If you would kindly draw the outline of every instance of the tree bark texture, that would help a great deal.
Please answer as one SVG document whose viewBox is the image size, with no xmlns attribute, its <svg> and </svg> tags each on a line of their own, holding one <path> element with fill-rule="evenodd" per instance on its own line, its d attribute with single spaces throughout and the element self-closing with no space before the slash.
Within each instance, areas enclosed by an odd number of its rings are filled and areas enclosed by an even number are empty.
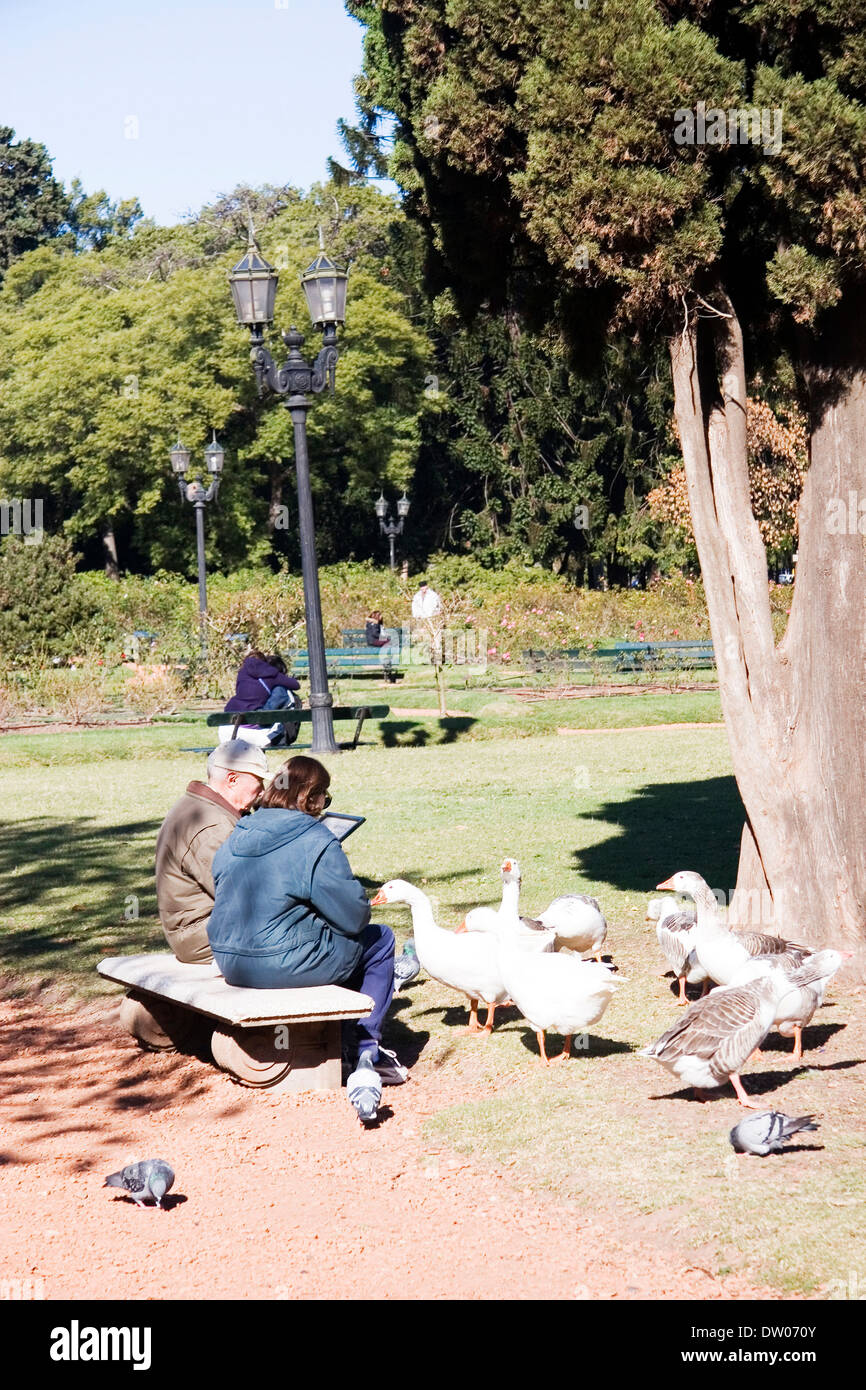
<svg viewBox="0 0 866 1390">
<path fill-rule="evenodd" d="M 694 531 L 702 568 L 734 772 L 746 812 L 737 881 L 729 916 L 733 924 L 758 926 L 816 946 L 862 947 L 866 935 L 866 538 L 827 529 L 835 498 L 866 497 L 866 380 L 860 372 L 834 367 L 814 377 L 819 388 L 809 470 L 800 509 L 798 568 L 788 629 L 777 648 L 773 638 L 765 551 L 750 503 L 746 426 L 746 383 L 742 333 L 732 304 L 723 294 L 715 300 L 723 315 L 690 316 L 671 344 L 676 419 L 681 437 Z"/>
</svg>

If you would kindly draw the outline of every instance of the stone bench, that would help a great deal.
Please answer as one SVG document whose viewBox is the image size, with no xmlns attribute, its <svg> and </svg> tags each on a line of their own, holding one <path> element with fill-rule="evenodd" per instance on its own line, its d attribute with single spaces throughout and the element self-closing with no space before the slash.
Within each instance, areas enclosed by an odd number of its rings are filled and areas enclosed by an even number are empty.
<svg viewBox="0 0 866 1390">
<path fill-rule="evenodd" d="M 106 958 L 96 967 L 99 974 L 128 988 L 120 1010 L 121 1023 L 147 1050 L 172 1050 L 208 1040 L 214 1061 L 240 1083 L 281 1093 L 341 1088 L 341 1021 L 367 1017 L 374 1005 L 370 997 L 338 985 L 285 989 L 249 989 L 228 985 L 215 964 L 184 965 L 169 952 Z"/>
</svg>

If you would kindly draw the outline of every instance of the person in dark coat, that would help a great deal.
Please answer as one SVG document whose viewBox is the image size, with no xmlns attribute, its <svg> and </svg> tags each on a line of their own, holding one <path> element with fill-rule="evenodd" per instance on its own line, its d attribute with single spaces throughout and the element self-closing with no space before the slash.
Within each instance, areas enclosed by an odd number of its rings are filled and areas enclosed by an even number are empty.
<svg viewBox="0 0 866 1390">
<path fill-rule="evenodd" d="M 300 690 L 300 682 L 295 678 L 286 674 L 284 663 L 275 664 L 275 659 L 265 657 L 260 651 L 252 650 L 246 657 L 239 670 L 236 680 L 236 694 L 226 703 L 225 710 L 228 714 L 261 709 L 273 709 L 285 707 L 289 702 L 289 692 Z"/>
<path fill-rule="evenodd" d="M 388 1054 L 380 1055 L 382 1025 L 394 991 L 394 934 L 388 926 L 370 923 L 370 905 L 361 883 L 354 877 L 341 844 L 319 817 L 330 802 L 328 770 L 316 760 L 299 754 L 278 770 L 255 812 L 237 825 L 213 858 L 215 898 L 207 930 L 215 960 L 228 984 L 254 988 L 280 988 L 342 983 L 374 999 L 372 1015 L 357 1024 L 358 1054 L 366 1054 L 381 1073 L 388 1068 Z"/>
<path fill-rule="evenodd" d="M 367 618 L 365 624 L 365 640 L 367 646 L 379 648 L 388 645 L 389 637 L 382 637 L 382 613 L 374 609 Z"/>
</svg>

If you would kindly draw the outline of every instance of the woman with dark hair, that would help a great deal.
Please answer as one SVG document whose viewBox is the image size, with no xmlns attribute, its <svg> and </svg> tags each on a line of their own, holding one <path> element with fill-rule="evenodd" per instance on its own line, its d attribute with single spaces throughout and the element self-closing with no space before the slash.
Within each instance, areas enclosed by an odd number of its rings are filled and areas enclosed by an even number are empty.
<svg viewBox="0 0 866 1390">
<path fill-rule="evenodd" d="M 365 621 L 365 640 L 367 646 L 376 647 L 382 647 L 388 645 L 389 637 L 382 637 L 382 613 L 378 610 L 372 610 Z"/>
<path fill-rule="evenodd" d="M 281 708 L 288 703 L 288 692 L 300 690 L 300 682 L 295 678 L 286 674 L 286 666 L 281 657 L 266 657 L 261 651 L 250 649 L 237 674 L 235 695 L 227 702 L 225 709 L 228 714 L 259 709 Z"/>
<path fill-rule="evenodd" d="M 300 701 L 295 694 L 300 688 L 300 681 L 287 674 L 286 664 L 279 655 L 267 657 L 261 651 L 251 648 L 240 667 L 236 679 L 236 694 L 226 703 L 225 712 L 231 714 L 261 709 L 281 709 L 287 707 L 300 707 Z M 285 745 L 295 741 L 301 725 L 277 722 L 268 733 L 271 746 Z"/>
<path fill-rule="evenodd" d="M 394 989 L 394 934 L 388 926 L 370 923 L 370 905 L 362 885 L 353 875 L 341 843 L 319 818 L 330 803 L 328 770 L 315 759 L 298 754 L 280 768 L 261 798 L 257 811 L 240 821 L 213 858 L 215 899 L 207 930 L 214 957 L 228 984 L 256 988 L 279 988 L 341 983 L 374 999 L 372 1015 L 357 1024 L 359 1061 L 363 1055 L 384 1080 L 403 1081 L 407 1074 L 392 1055 L 379 1048 L 382 1026 Z"/>
</svg>

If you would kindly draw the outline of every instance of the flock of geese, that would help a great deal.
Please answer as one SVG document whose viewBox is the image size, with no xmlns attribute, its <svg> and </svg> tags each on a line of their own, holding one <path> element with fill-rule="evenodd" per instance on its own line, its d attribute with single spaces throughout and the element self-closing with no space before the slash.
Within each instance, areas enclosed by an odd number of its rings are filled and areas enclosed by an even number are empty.
<svg viewBox="0 0 866 1390">
<path fill-rule="evenodd" d="M 693 900 L 694 908 L 682 908 L 676 897 L 650 902 L 647 916 L 654 921 L 661 951 L 680 984 L 678 1002 L 686 1011 L 662 1036 L 636 1054 L 656 1060 L 704 1100 L 704 1093 L 731 1082 L 742 1107 L 762 1109 L 744 1090 L 739 1074 L 772 1029 L 794 1039 L 794 1061 L 802 1058 L 802 1032 L 823 1000 L 829 982 L 851 952 L 831 949 L 815 950 L 764 932 L 731 930 L 726 924 L 713 893 L 699 873 L 681 870 L 657 887 Z M 514 1003 L 535 1031 L 544 1065 L 569 1057 L 573 1037 L 598 1022 L 622 980 L 601 956 L 608 926 L 596 899 L 573 893 L 556 898 L 537 919 L 519 915 L 521 875 L 517 861 L 507 857 L 501 866 L 502 900 L 498 909 L 481 907 L 470 910 L 455 933 L 437 926 L 430 901 L 422 890 L 400 878 L 385 883 L 372 900 L 374 906 L 401 902 L 411 907 L 414 950 L 395 964 L 396 986 L 404 985 L 422 967 L 431 977 L 468 997 L 470 1010 L 468 1032 L 490 1035 L 498 1006 Z M 565 1037 L 562 1054 L 548 1058 L 544 1035 L 552 1031 Z M 703 995 L 690 1005 L 685 992 L 686 984 L 703 984 Z M 480 1026 L 477 1011 L 482 1000 L 487 1010 L 485 1024 Z"/>
</svg>

